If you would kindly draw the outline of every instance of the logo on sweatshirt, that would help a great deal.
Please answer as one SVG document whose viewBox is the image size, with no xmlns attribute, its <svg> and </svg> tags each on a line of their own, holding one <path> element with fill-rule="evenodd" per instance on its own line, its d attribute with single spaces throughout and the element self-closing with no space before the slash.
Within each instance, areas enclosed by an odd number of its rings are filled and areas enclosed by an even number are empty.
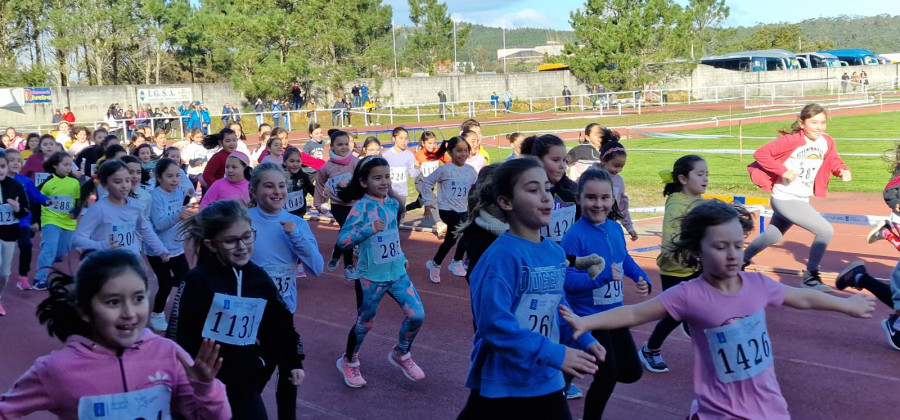
<svg viewBox="0 0 900 420">
<path fill-rule="evenodd" d="M 157 371 L 154 376 L 148 376 L 148 380 L 153 383 L 166 381 L 169 380 L 169 376 L 167 374 Z"/>
</svg>

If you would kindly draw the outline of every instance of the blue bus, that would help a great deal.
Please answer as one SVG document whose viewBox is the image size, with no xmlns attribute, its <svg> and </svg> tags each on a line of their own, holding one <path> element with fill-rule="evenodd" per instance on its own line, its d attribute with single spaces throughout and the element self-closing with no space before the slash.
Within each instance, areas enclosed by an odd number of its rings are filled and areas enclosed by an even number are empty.
<svg viewBox="0 0 900 420">
<path fill-rule="evenodd" d="M 700 63 L 723 69 L 752 72 L 783 70 L 801 68 L 800 62 L 794 54 L 786 50 L 775 49 L 771 50 L 761 50 L 737 52 L 713 56 L 705 56 L 700 58 Z"/>
<path fill-rule="evenodd" d="M 853 66 L 860 65 L 878 65 L 879 63 L 877 56 L 869 50 L 863 49 L 838 49 L 834 50 L 829 50 L 819 51 L 819 53 L 829 53 L 835 56 L 840 60 L 845 62 L 849 65 Z"/>
<path fill-rule="evenodd" d="M 797 57 L 803 68 L 841 67 L 840 60 L 835 55 L 823 52 L 807 52 L 805 53 L 798 53 Z"/>
</svg>

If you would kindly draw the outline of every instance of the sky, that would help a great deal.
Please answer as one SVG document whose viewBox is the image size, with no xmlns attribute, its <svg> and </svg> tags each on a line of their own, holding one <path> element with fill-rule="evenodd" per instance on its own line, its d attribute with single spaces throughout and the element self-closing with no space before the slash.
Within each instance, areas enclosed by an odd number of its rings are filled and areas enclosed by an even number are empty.
<svg viewBox="0 0 900 420">
<path fill-rule="evenodd" d="M 822 17 L 835 17 L 845 14 L 863 14 L 867 16 L 882 14 L 900 15 L 900 8 L 895 0 L 853 0 L 849 3 L 845 0 L 794 1 L 774 0 L 726 0 L 726 5 L 730 7 L 730 17 L 725 23 L 725 27 L 752 26 L 758 23 L 795 23 L 806 19 Z M 456 20 L 496 27 L 504 26 L 508 28 L 531 27 L 571 30 L 568 20 L 570 12 L 584 5 L 585 0 L 443 0 L 447 3 L 449 13 Z M 407 0 L 382 0 L 386 4 L 393 5 L 395 24 L 407 26 L 412 24 L 409 20 L 409 8 Z M 687 0 L 674 0 L 681 5 L 687 4 Z M 853 4 L 852 11 L 848 11 L 847 4 Z"/>
</svg>

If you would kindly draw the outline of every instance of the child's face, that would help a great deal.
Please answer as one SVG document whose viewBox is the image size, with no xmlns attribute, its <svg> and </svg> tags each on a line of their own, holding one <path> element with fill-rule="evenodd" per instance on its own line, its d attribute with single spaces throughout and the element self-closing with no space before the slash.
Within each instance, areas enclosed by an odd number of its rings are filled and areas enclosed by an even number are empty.
<svg viewBox="0 0 900 420">
<path fill-rule="evenodd" d="M 222 149 L 229 153 L 233 152 L 237 146 L 237 141 L 238 137 L 234 134 L 228 134 L 225 135 L 225 136 L 221 142 Z"/>
<path fill-rule="evenodd" d="M 290 174 L 295 174 L 302 169 L 302 161 L 301 157 L 299 153 L 291 153 L 284 161 L 284 166 Z"/>
<path fill-rule="evenodd" d="M 549 180 L 554 185 L 559 182 L 566 173 L 567 166 L 566 155 L 566 150 L 564 146 L 552 146 L 549 150 L 547 154 L 541 159 Z"/>
<path fill-rule="evenodd" d="M 119 200 L 123 199 L 127 197 L 132 188 L 132 176 L 129 170 L 125 169 L 121 169 L 108 177 L 105 185 L 104 186 L 112 197 Z"/>
<path fill-rule="evenodd" d="M 311 136 L 312 139 L 318 142 L 322 142 L 323 131 L 321 128 L 317 128 L 312 131 Z"/>
<path fill-rule="evenodd" d="M 181 164 L 181 154 L 179 150 L 177 149 L 170 149 L 167 153 L 165 157 L 169 158 L 175 161 L 176 165 L 180 166 Z"/>
<path fill-rule="evenodd" d="M 48 157 L 52 154 L 57 151 L 57 142 L 53 139 L 48 137 L 40 141 L 40 149 L 43 154 Z"/>
<path fill-rule="evenodd" d="M 422 141 L 423 146 L 425 150 L 429 152 L 433 152 L 438 148 L 437 143 L 437 139 L 435 138 L 426 138 L 426 139 Z"/>
<path fill-rule="evenodd" d="M 603 223 L 607 220 L 608 214 L 614 202 L 612 186 L 610 182 L 596 180 L 592 180 L 585 183 L 582 192 L 576 199 L 581 207 L 583 217 L 592 224 L 599 224 Z"/>
<path fill-rule="evenodd" d="M 131 190 L 136 190 L 141 182 L 142 178 L 142 171 L 141 164 L 137 163 L 126 163 L 129 173 Z"/>
<path fill-rule="evenodd" d="M 339 137 L 333 142 L 331 147 L 335 154 L 339 156 L 343 157 L 347 156 L 350 152 L 350 139 L 344 135 L 343 137 Z"/>
<path fill-rule="evenodd" d="M 166 144 L 166 136 L 165 134 L 161 134 L 157 136 L 156 135 L 155 139 L 157 146 L 161 148 L 164 148 Z"/>
<path fill-rule="evenodd" d="M 382 151 L 382 147 L 377 143 L 373 142 L 366 146 L 364 150 L 364 156 L 380 155 Z"/>
<path fill-rule="evenodd" d="M 464 142 L 458 142 L 454 148 L 450 151 L 450 155 L 453 162 L 456 166 L 461 166 L 465 164 L 466 160 L 469 156 L 469 145 Z"/>
<path fill-rule="evenodd" d="M 601 138 L 602 134 L 602 130 L 600 126 L 593 126 L 590 131 L 590 132 L 586 137 L 589 143 L 598 149 L 600 147 L 602 139 Z"/>
<path fill-rule="evenodd" d="M 148 147 L 144 147 L 139 150 L 138 154 L 138 158 L 144 163 L 148 163 L 151 161 L 152 157 L 152 150 Z"/>
<path fill-rule="evenodd" d="M 38 138 L 31 138 L 30 140 L 29 138 L 27 145 L 29 150 L 35 151 L 40 145 L 40 139 Z"/>
<path fill-rule="evenodd" d="M 170 165 L 163 173 L 158 176 L 158 185 L 165 191 L 170 193 L 175 191 L 178 187 L 180 183 L 180 172 L 178 167 L 174 165 Z"/>
<path fill-rule="evenodd" d="M 204 136 L 202 133 L 198 133 L 193 136 L 192 141 L 195 144 L 202 144 Z"/>
<path fill-rule="evenodd" d="M 258 185 L 252 192 L 261 210 L 266 213 L 271 214 L 278 214 L 284 206 L 285 201 L 287 197 L 287 188 L 285 179 L 280 171 L 269 170 L 261 173 Z"/>
<path fill-rule="evenodd" d="M 522 173 L 517 180 L 513 189 L 513 197 L 498 197 L 498 203 L 510 221 L 514 221 L 528 229 L 537 230 L 550 224 L 553 201 L 549 190 L 551 185 L 543 168 L 531 168 Z"/>
<path fill-rule="evenodd" d="M 614 157 L 606 161 L 601 160 L 602 165 L 605 170 L 613 177 L 620 173 L 623 169 L 626 163 L 626 155 L 619 154 Z"/>
<path fill-rule="evenodd" d="M 470 154 L 472 157 L 478 152 L 479 144 L 480 144 L 477 133 L 471 133 L 466 136 L 465 139 L 469 146 Z"/>
<path fill-rule="evenodd" d="M 288 133 L 286 132 L 280 132 L 277 136 L 281 141 L 283 146 L 288 144 Z"/>
<path fill-rule="evenodd" d="M 233 157 L 229 157 L 226 161 L 225 170 L 225 177 L 229 182 L 236 183 L 244 180 L 244 167 L 242 162 L 238 159 Z"/>
<path fill-rule="evenodd" d="M 84 319 L 92 325 L 93 339 L 99 344 L 108 349 L 115 351 L 124 348 L 129 348 L 139 341 L 143 330 L 146 325 L 149 312 L 149 303 L 146 286 L 140 276 L 132 270 L 127 270 L 109 279 L 90 301 L 91 314 Z"/>
<path fill-rule="evenodd" d="M 402 151 L 406 150 L 408 145 L 409 137 L 408 132 L 404 131 L 400 131 L 393 139 L 394 143 L 394 147 L 395 147 Z"/>
<path fill-rule="evenodd" d="M 687 176 L 681 175 L 678 176 L 678 181 L 683 185 L 682 192 L 687 195 L 692 196 L 699 196 L 705 193 L 708 183 L 708 170 L 707 163 L 701 160 L 694 163 L 693 169 L 689 172 Z"/>
<path fill-rule="evenodd" d="M 93 133 L 92 138 L 93 142 L 96 144 L 100 144 L 104 139 L 107 135 L 107 132 L 100 130 L 98 130 Z"/>
<path fill-rule="evenodd" d="M 9 176 L 13 176 L 19 172 L 21 168 L 22 160 L 20 153 L 8 153 L 7 157 L 9 172 Z"/>
<path fill-rule="evenodd" d="M 802 130 L 805 136 L 811 140 L 815 141 L 825 133 L 827 126 L 827 117 L 825 113 L 821 113 L 812 117 L 799 121 Z"/>
<path fill-rule="evenodd" d="M 510 140 L 510 145 L 513 151 L 513 154 L 518 155 L 516 156 L 521 155 L 521 149 L 522 143 L 524 139 L 524 136 L 519 136 L 514 138 Z"/>
<path fill-rule="evenodd" d="M 279 138 L 275 138 L 277 139 L 272 140 L 270 147 L 268 149 L 269 153 L 276 157 L 281 156 L 284 150 L 282 140 Z"/>
<path fill-rule="evenodd" d="M 7 136 L 11 139 L 14 139 L 16 136 L 16 131 L 15 129 L 10 127 L 11 128 L 7 128 L 5 132 Z"/>
<path fill-rule="evenodd" d="M 255 240 L 255 233 L 248 222 L 244 220 L 239 220 L 231 225 L 229 228 L 222 231 L 214 238 L 204 240 L 204 243 L 210 251 L 214 252 L 222 264 L 235 267 L 242 267 L 248 263 L 253 250 L 253 243 Z"/>
<path fill-rule="evenodd" d="M 68 176 L 72 171 L 72 158 L 68 156 L 64 158 L 55 166 L 54 170 L 56 174 L 62 177 Z"/>
<path fill-rule="evenodd" d="M 360 180 L 360 185 L 365 188 L 367 193 L 373 197 L 382 198 L 386 197 L 387 194 L 391 187 L 390 170 L 389 166 L 380 165 L 372 168 L 366 178 Z"/>
<path fill-rule="evenodd" d="M 482 130 L 480 126 L 474 126 L 469 129 L 469 130 L 474 132 L 477 136 L 477 141 L 478 139 L 479 145 L 483 138 L 482 134 Z"/>
<path fill-rule="evenodd" d="M 79 130 L 76 135 L 75 140 L 81 143 L 86 142 L 88 137 L 87 132 L 83 130 Z"/>
<path fill-rule="evenodd" d="M 728 222 L 707 227 L 700 245 L 700 262 L 703 268 L 703 277 L 711 281 L 731 279 L 738 276 L 743 262 L 744 233 L 737 218 L 733 218 Z"/>
</svg>

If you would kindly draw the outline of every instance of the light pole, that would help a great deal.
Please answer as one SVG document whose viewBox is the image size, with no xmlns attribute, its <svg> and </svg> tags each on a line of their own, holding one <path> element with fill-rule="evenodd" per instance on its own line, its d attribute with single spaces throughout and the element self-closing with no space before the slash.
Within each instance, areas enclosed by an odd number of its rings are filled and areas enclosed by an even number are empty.
<svg viewBox="0 0 900 420">
<path fill-rule="evenodd" d="M 507 62 L 507 58 L 508 52 L 506 51 L 506 47 L 505 26 L 505 21 L 504 19 L 502 28 L 503 48 L 504 52 L 503 61 L 503 73 L 506 74 L 507 72 L 506 66 Z"/>
<path fill-rule="evenodd" d="M 396 42 L 395 27 L 393 19 L 392 21 L 392 33 L 393 47 L 394 69 L 394 77 L 397 78 L 398 76 L 397 65 L 396 46 Z"/>
<path fill-rule="evenodd" d="M 457 22 L 453 19 L 453 32 L 454 54 L 454 75 L 458 75 L 457 58 L 457 47 L 456 26 Z"/>
</svg>

